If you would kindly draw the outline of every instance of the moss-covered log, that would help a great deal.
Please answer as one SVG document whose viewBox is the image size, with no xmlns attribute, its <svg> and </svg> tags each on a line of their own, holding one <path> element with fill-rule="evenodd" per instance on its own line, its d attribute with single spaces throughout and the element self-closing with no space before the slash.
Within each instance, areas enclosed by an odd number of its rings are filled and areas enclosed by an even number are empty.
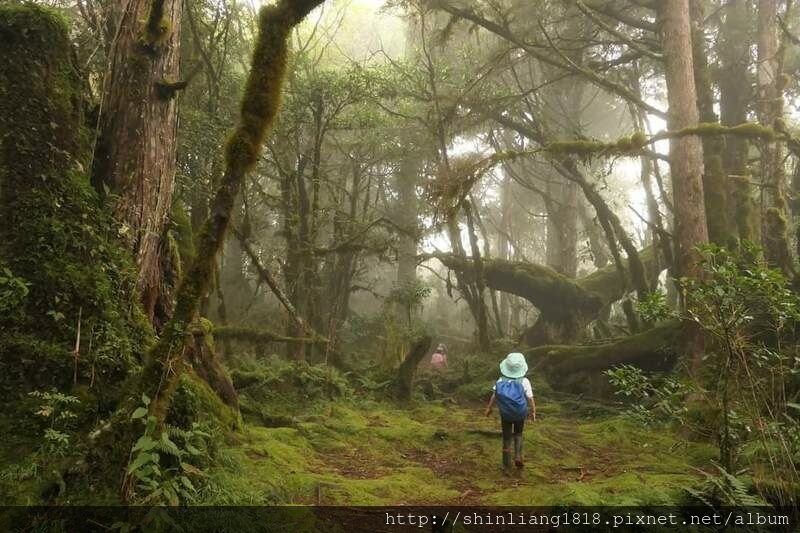
<svg viewBox="0 0 800 533">
<path fill-rule="evenodd" d="M 5 5 L 0 8 L 0 120 L 0 295 L 8 294 L 4 289 L 17 287 L 16 298 L 0 298 L 0 394 L 18 395 L 36 389 L 83 387 L 108 407 L 119 393 L 118 382 L 139 363 L 141 353 L 152 343 L 152 332 L 134 302 L 135 267 L 129 255 L 117 244 L 111 216 L 103 210 L 85 172 L 90 153 L 82 106 L 82 81 L 75 65 L 66 23 L 54 12 L 33 4 Z"/>
<path fill-rule="evenodd" d="M 530 345 L 536 345 L 571 342 L 581 338 L 587 324 L 596 318 L 602 309 L 622 298 L 628 289 L 614 266 L 609 266 L 577 280 L 571 279 L 546 266 L 496 259 L 483 259 L 483 275 L 488 288 L 516 295 L 530 301 L 541 313 L 536 323 L 525 335 L 525 341 Z M 434 254 L 444 265 L 467 276 L 475 275 L 471 260 L 450 254 Z M 638 253 L 645 272 L 653 272 L 657 254 L 651 247 Z"/>
<path fill-rule="evenodd" d="M 611 342 L 593 345 L 557 345 L 541 346 L 527 351 L 528 360 L 534 373 L 541 373 L 554 389 L 574 393 L 587 393 L 599 396 L 607 395 L 610 391 L 609 383 L 603 372 L 618 365 L 629 364 L 648 370 L 666 370 L 672 368 L 680 354 L 682 329 L 677 322 L 669 322 L 657 326 L 647 331 Z"/>
</svg>

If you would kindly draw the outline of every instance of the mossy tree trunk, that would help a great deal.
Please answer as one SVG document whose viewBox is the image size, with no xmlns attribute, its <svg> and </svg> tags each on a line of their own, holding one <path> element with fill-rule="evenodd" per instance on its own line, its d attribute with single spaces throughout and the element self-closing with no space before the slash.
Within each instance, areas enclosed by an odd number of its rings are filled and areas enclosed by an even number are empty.
<svg viewBox="0 0 800 533">
<path fill-rule="evenodd" d="M 406 145 L 405 152 L 397 163 L 397 171 L 394 176 L 394 187 L 397 192 L 397 201 L 391 216 L 400 230 L 397 237 L 397 259 L 396 282 L 399 288 L 411 289 L 417 285 L 417 252 L 418 246 L 420 201 L 417 196 L 417 187 L 420 182 L 424 159 L 422 155 L 423 147 L 416 138 L 417 131 L 409 131 L 404 141 Z M 403 58 L 411 64 L 418 63 L 422 60 L 422 50 L 417 44 L 421 30 L 418 19 L 411 17 L 407 20 L 405 32 L 406 42 Z M 406 317 L 407 327 L 411 327 L 416 307 L 410 303 L 400 302 L 395 304 L 400 308 L 400 315 Z"/>
<path fill-rule="evenodd" d="M 786 181 L 781 144 L 771 139 L 763 139 L 760 144 L 760 170 L 762 189 L 762 238 L 766 258 L 773 267 L 780 268 L 786 275 L 793 276 L 795 272 L 789 247 L 787 218 L 788 208 L 785 191 Z M 758 0 L 757 59 L 757 112 L 759 123 L 767 127 L 773 127 L 783 117 L 783 91 L 785 83 L 783 72 L 784 47 L 779 44 L 778 33 L 778 0 Z"/>
<path fill-rule="evenodd" d="M 728 219 L 728 203 L 729 189 L 727 176 L 723 164 L 723 152 L 725 141 L 722 136 L 704 136 L 702 140 L 703 156 L 703 189 L 706 212 L 715 214 L 707 219 L 708 240 L 723 246 L 732 244 L 732 235 Z M 703 3 L 699 0 L 691 0 L 692 36 L 693 61 L 699 119 L 703 123 L 718 123 L 719 119 L 714 109 L 714 96 L 705 43 L 704 12 Z"/>
<path fill-rule="evenodd" d="M 195 341 L 190 325 L 196 318 L 202 297 L 212 288 L 216 258 L 222 247 L 230 226 L 235 201 L 241 189 L 245 175 L 255 167 L 261 155 L 262 145 L 277 116 L 288 62 L 288 39 L 293 28 L 302 21 L 309 12 L 325 0 L 281 0 L 277 3 L 263 7 L 259 13 L 258 30 L 251 65 L 242 101 L 239 122 L 227 141 L 225 155 L 225 171 L 210 207 L 210 215 L 196 239 L 196 255 L 182 279 L 177 291 L 175 312 L 165 327 L 159 341 L 148 354 L 145 365 L 119 414 L 124 425 L 143 393 L 151 398 L 150 412 L 160 420 L 165 419 L 170 399 L 187 365 L 186 354 Z M 116 432 L 123 441 L 115 446 L 128 449 L 134 438 L 134 428 Z"/>
<path fill-rule="evenodd" d="M 133 265 L 128 255 L 116 241 L 111 218 L 102 208 L 85 172 L 90 152 L 82 103 L 84 86 L 77 66 L 65 21 L 51 10 L 31 4 L 5 4 L 0 6 L 0 149 L 0 264 L 27 285 L 27 292 L 18 298 L 0 298 L 0 393 L 10 393 L 16 398 L 32 390 L 82 388 L 107 406 L 119 398 L 119 384 L 151 342 L 152 333 L 133 301 Z M 77 333 L 79 320 L 82 327 L 82 340 Z M 92 346 L 92 358 L 87 357 L 87 346 Z"/>
<path fill-rule="evenodd" d="M 171 260 L 166 230 L 173 197 L 176 163 L 177 101 L 175 92 L 178 88 L 182 2 L 178 0 L 115 0 L 112 10 L 118 24 L 101 106 L 100 130 L 93 162 L 93 182 L 100 193 L 108 189 L 115 201 L 113 209 L 126 243 L 135 256 L 138 270 L 137 287 L 146 315 L 157 328 L 162 327 L 172 312 L 175 280 L 169 275 L 168 265 Z"/>
<path fill-rule="evenodd" d="M 751 3 L 745 0 L 727 0 L 723 9 L 724 18 L 716 51 L 720 59 L 719 94 L 720 121 L 722 125 L 730 127 L 745 123 L 748 119 L 748 106 L 753 95 L 750 84 L 741 82 L 750 76 L 751 50 L 754 41 L 750 23 L 754 14 Z M 759 214 L 753 201 L 748 164 L 748 158 L 750 143 L 747 137 L 734 135 L 725 137 L 722 153 L 723 170 L 728 179 L 729 199 L 727 214 L 729 220 L 730 232 L 740 240 L 759 242 L 760 229 Z"/>
<path fill-rule="evenodd" d="M 401 364 L 398 371 L 398 383 L 397 396 L 400 401 L 407 401 L 412 398 L 414 381 L 417 368 L 428 352 L 433 339 L 428 335 L 422 335 L 412 342 L 411 346 L 408 353 Z"/>
<path fill-rule="evenodd" d="M 719 89 L 720 121 L 725 126 L 733 126 L 747 122 L 748 105 L 752 96 L 750 84 L 741 81 L 748 79 L 751 56 L 752 35 L 749 29 L 751 17 L 750 3 L 745 0 L 727 0 L 723 12 L 725 17 L 720 32 L 720 37 L 716 51 L 720 58 L 721 68 L 719 75 Z M 747 176 L 748 138 L 741 136 L 726 136 L 723 152 L 723 165 L 727 175 Z M 731 189 L 735 191 L 735 185 Z"/>
<path fill-rule="evenodd" d="M 646 370 L 662 371 L 671 369 L 681 354 L 682 336 L 682 329 L 679 323 L 671 322 L 658 325 L 651 329 L 638 334 L 601 344 L 579 346 L 551 345 L 537 347 L 526 352 L 527 357 L 533 371 L 542 374 L 554 389 L 577 394 L 586 393 L 597 396 L 609 396 L 612 391 L 604 371 L 623 364 L 629 364 Z"/>
<path fill-rule="evenodd" d="M 568 179 L 547 179 L 546 192 L 549 198 L 545 202 L 547 210 L 546 254 L 547 265 L 570 278 L 576 277 L 578 264 L 578 206 L 580 193 L 576 182 Z M 565 76 L 560 68 L 540 61 L 543 76 L 549 81 L 540 88 L 541 102 L 539 109 L 542 121 L 547 124 L 546 136 L 552 138 L 565 138 L 582 132 L 582 117 L 586 80 L 578 76 Z M 563 18 L 559 30 L 560 35 L 567 40 L 579 40 L 585 36 L 590 25 L 580 16 L 573 2 L 560 2 L 552 5 L 552 9 Z M 570 47 L 563 52 L 573 64 L 582 65 L 584 50 L 580 47 Z M 563 165 L 565 160 L 554 163 Z M 575 163 L 572 159 L 567 164 Z M 544 136 L 545 131 L 539 128 Z"/>
<path fill-rule="evenodd" d="M 398 198 L 394 215 L 395 221 L 401 230 L 397 238 L 397 262 L 396 281 L 399 288 L 405 288 L 409 290 L 416 286 L 417 278 L 416 273 L 417 263 L 416 259 L 418 243 L 417 237 L 419 230 L 418 225 L 419 203 L 416 190 L 417 185 L 420 181 L 419 174 L 421 167 L 420 157 L 410 148 L 400 161 L 395 179 Z M 409 303 L 397 303 L 402 308 L 400 314 L 405 317 L 413 319 L 415 307 Z M 411 328 L 411 322 L 406 325 Z"/>
<path fill-rule="evenodd" d="M 709 241 L 704 200 L 702 144 L 699 137 L 694 134 L 670 140 L 670 165 L 674 200 L 676 261 L 680 276 L 698 277 L 702 275 L 695 246 Z M 677 130 L 698 125 L 699 118 L 694 73 L 690 9 L 689 0 L 666 0 L 658 3 L 658 18 L 662 31 L 663 49 L 669 51 L 665 56 L 665 70 L 669 107 L 668 126 L 670 130 Z M 698 370 L 704 350 L 703 337 L 697 326 L 687 323 L 687 353 L 691 358 L 693 371 Z"/>
</svg>

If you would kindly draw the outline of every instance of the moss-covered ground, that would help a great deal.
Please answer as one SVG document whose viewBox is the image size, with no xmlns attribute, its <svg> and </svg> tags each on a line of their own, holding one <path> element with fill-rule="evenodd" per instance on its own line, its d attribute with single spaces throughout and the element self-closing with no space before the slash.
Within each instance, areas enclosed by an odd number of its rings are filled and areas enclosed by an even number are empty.
<svg viewBox="0 0 800 533">
<path fill-rule="evenodd" d="M 686 488 L 700 488 L 717 451 L 711 444 L 687 441 L 669 427 L 646 427 L 626 416 L 621 408 L 553 392 L 543 381 L 536 379 L 538 422 L 525 424 L 525 466 L 508 474 L 501 469 L 501 439 L 498 415 L 484 417 L 484 402 L 491 379 L 474 369 L 467 376 L 458 371 L 440 379 L 422 375 L 413 403 L 392 402 L 390 388 L 376 389 L 378 381 L 355 379 L 324 367 L 272 358 L 265 361 L 237 360 L 233 378 L 240 396 L 241 416 L 233 417 L 206 386 L 179 387 L 167 422 L 186 429 L 197 423 L 209 433 L 205 452 L 192 461 L 197 470 L 192 479 L 198 490 L 187 504 L 216 505 L 509 505 L 532 506 L 563 505 L 659 505 L 683 503 L 690 498 Z M 0 416 L 0 431 L 10 437 L 0 440 L 0 500 L 7 504 L 119 504 L 116 473 L 99 479 L 84 455 L 85 435 L 75 427 L 64 455 L 47 452 L 41 436 L 41 423 L 33 413 L 38 405 L 31 400 Z"/>
<path fill-rule="evenodd" d="M 499 421 L 494 417 L 485 418 L 480 404 L 455 404 L 441 401 L 419 402 L 409 407 L 364 400 L 339 400 L 328 405 L 319 405 L 284 422 L 290 427 L 267 427 L 249 423 L 221 451 L 222 465 L 211 470 L 203 499 L 208 504 L 312 504 L 335 505 L 443 504 L 452 505 L 494 504 L 511 505 L 651 505 L 677 503 L 685 499 L 686 487 L 696 486 L 702 477 L 696 466 L 707 465 L 715 452 L 710 446 L 685 442 L 668 429 L 647 429 L 617 414 L 582 414 L 571 405 L 541 403 L 539 420 L 525 429 L 525 468 L 508 476 L 501 470 Z"/>
</svg>

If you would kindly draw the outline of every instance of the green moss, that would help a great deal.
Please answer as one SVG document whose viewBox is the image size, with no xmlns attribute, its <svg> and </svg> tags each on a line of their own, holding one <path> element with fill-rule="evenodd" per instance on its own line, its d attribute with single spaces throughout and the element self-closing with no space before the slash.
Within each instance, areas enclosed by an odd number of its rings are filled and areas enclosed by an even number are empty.
<svg viewBox="0 0 800 533">
<path fill-rule="evenodd" d="M 190 219 L 183 204 L 177 200 L 173 205 L 171 212 L 170 223 L 170 232 L 173 236 L 178 247 L 181 265 L 184 267 L 193 261 L 195 254 L 193 232 Z"/>
<path fill-rule="evenodd" d="M 646 429 L 618 416 L 591 418 L 569 418 L 558 407 L 540 402 L 543 420 L 525 429 L 526 468 L 511 481 L 501 473 L 499 421 L 479 415 L 482 406 L 458 407 L 435 402 L 404 411 L 380 402 L 339 403 L 298 414 L 296 428 L 248 428 L 239 440 L 240 444 L 228 448 L 233 460 L 227 467 L 215 469 L 211 475 L 228 505 L 258 501 L 278 504 L 377 505 L 406 504 L 468 504 L 543 505 L 561 504 L 646 505 L 673 504 L 681 502 L 685 487 L 697 486 L 701 479 L 689 465 L 703 465 L 715 455 L 711 446 L 683 442 L 669 430 Z"/>
<path fill-rule="evenodd" d="M 791 150 L 797 143 L 796 139 L 787 133 L 778 129 L 780 125 L 773 128 L 756 123 L 745 123 L 734 126 L 726 126 L 716 122 L 702 122 L 697 125 L 679 130 L 663 132 L 649 138 L 642 132 L 638 131 L 629 136 L 624 136 L 610 142 L 588 139 L 552 142 L 542 149 L 555 157 L 562 157 L 568 155 L 574 155 L 585 161 L 597 156 L 630 156 L 639 155 L 642 149 L 649 143 L 661 139 L 677 138 L 690 135 L 696 135 L 706 138 L 712 138 L 727 135 L 733 135 L 749 139 L 773 140 L 780 136 L 787 142 Z"/>
<path fill-rule="evenodd" d="M 766 210 L 765 215 L 765 256 L 771 266 L 780 269 L 786 274 L 791 276 L 794 271 L 787 233 L 788 226 L 785 214 L 778 208 L 773 207 Z"/>
<path fill-rule="evenodd" d="M 740 242 L 746 240 L 753 242 L 757 242 L 759 233 L 759 226 L 756 220 L 755 202 L 752 196 L 752 188 L 749 176 L 741 176 L 735 175 L 729 177 L 733 187 L 733 198 L 735 206 L 735 211 L 736 225 Z"/>
<path fill-rule="evenodd" d="M 151 51 L 154 51 L 168 40 L 172 34 L 172 23 L 164 14 L 164 0 L 153 0 L 149 11 L 147 20 L 142 31 L 141 43 Z"/>
<path fill-rule="evenodd" d="M 612 392 L 607 378 L 602 372 L 619 364 L 631 364 L 650 370 L 662 370 L 672 368 L 680 355 L 680 337 L 682 329 L 678 323 L 668 322 L 656 326 L 641 333 L 603 344 L 578 346 L 541 346 L 527 351 L 529 362 L 546 377 L 551 386 L 559 390 L 596 396 L 607 396 Z"/>
<path fill-rule="evenodd" d="M 163 80 L 156 83 L 156 88 L 157 94 L 161 99 L 168 100 L 174 98 L 178 92 L 186 88 L 189 82 L 182 80 L 177 81 Z"/>
<path fill-rule="evenodd" d="M 89 149 L 88 137 L 83 127 L 82 82 L 74 65 L 65 23 L 50 11 L 33 5 L 5 5 L 0 8 L 0 38 L 6 46 L 7 60 L 0 65 L 0 261 L 28 284 L 29 293 L 17 311 L 0 317 L 0 373 L 3 393 L 24 392 L 46 386 L 68 391 L 73 381 L 71 350 L 75 347 L 79 318 L 81 326 L 81 349 L 78 364 L 78 384 L 93 384 L 93 390 L 104 405 L 119 393 L 115 384 L 138 363 L 140 353 L 148 347 L 153 335 L 133 298 L 135 267 L 131 257 L 118 245 L 113 219 L 103 208 L 85 173 Z"/>
<path fill-rule="evenodd" d="M 739 135 L 751 139 L 758 139 L 771 140 L 775 138 L 775 130 L 771 128 L 755 123 L 744 123 L 730 128 L 728 133 Z"/>
<path fill-rule="evenodd" d="M 218 396 L 204 381 L 189 373 L 184 373 L 180 378 L 167 414 L 167 422 L 173 425 L 184 428 L 190 428 L 193 422 L 200 422 L 217 426 L 227 431 L 241 427 L 242 423 L 239 413 L 222 402 Z"/>
</svg>

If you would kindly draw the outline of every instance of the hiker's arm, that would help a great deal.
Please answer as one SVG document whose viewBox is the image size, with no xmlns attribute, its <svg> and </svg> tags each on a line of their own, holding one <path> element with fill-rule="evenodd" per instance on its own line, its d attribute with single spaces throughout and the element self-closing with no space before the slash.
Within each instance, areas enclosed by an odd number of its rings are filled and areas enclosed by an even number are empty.
<svg viewBox="0 0 800 533">
<path fill-rule="evenodd" d="M 494 392 L 493 393 L 491 397 L 490 396 L 489 402 L 486 408 L 485 413 L 486 416 L 490 416 L 492 408 L 495 402 L 496 396 Z"/>
<path fill-rule="evenodd" d="M 536 406 L 535 401 L 533 397 L 529 397 L 528 399 L 529 405 L 529 417 L 530 417 L 532 421 L 536 421 Z"/>
</svg>

